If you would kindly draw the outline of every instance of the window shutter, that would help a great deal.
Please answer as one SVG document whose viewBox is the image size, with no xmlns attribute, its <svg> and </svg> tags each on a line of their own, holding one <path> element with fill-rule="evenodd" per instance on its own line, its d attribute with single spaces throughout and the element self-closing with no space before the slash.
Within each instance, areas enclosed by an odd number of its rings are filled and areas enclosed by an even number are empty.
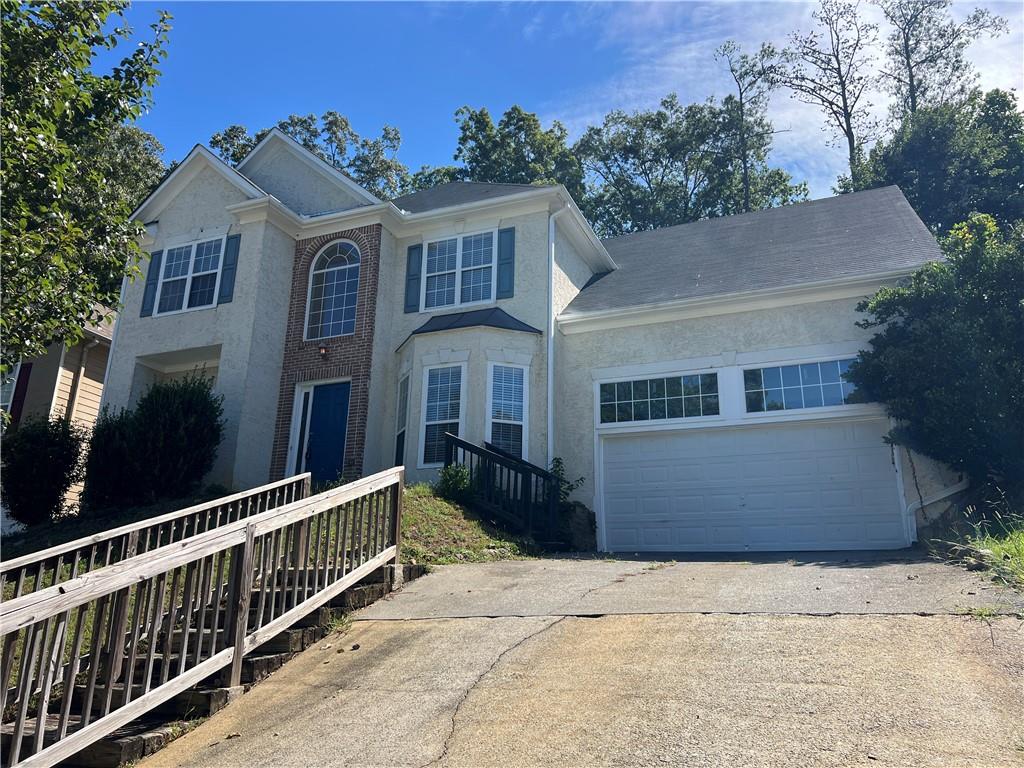
<svg viewBox="0 0 1024 768">
<path fill-rule="evenodd" d="M 232 302 L 239 251 L 240 239 L 239 233 L 227 237 L 223 259 L 222 271 L 217 305 Z"/>
<path fill-rule="evenodd" d="M 496 298 L 500 299 L 514 297 L 514 269 L 515 231 L 514 227 L 498 230 L 497 286 L 496 291 Z"/>
<path fill-rule="evenodd" d="M 419 311 L 420 299 L 420 288 L 423 248 L 422 244 L 408 246 L 407 255 L 407 262 L 404 309 L 404 313 L 415 313 Z"/>
<path fill-rule="evenodd" d="M 155 301 L 159 280 L 159 276 L 162 258 L 162 251 L 158 251 L 150 254 L 150 261 L 144 291 L 143 299 L 140 316 L 145 317 L 153 315 Z"/>
</svg>

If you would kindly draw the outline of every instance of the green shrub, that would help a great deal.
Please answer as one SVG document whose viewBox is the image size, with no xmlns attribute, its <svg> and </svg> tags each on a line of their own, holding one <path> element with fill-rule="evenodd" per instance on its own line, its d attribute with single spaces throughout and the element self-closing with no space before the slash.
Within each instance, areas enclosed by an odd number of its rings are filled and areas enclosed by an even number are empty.
<svg viewBox="0 0 1024 768">
<path fill-rule="evenodd" d="M 459 464 L 452 464 L 441 469 L 438 480 L 434 488 L 436 494 L 444 499 L 458 503 L 466 503 L 471 498 L 470 474 L 467 466 Z"/>
<path fill-rule="evenodd" d="M 102 414 L 96 426 L 86 472 L 86 505 L 92 509 L 118 505 L 146 504 L 160 498 L 180 498 L 193 492 L 213 466 L 224 429 L 222 397 L 212 393 L 213 382 L 198 372 L 184 378 L 151 385 L 134 410 Z"/>
<path fill-rule="evenodd" d="M 2 474 L 0 478 L 3 500 L 12 518 L 29 526 L 47 522 L 64 509 L 66 492 L 82 477 L 82 453 L 87 437 L 87 432 L 64 417 L 54 419 L 31 418 L 5 435 L 2 454 Z"/>
</svg>

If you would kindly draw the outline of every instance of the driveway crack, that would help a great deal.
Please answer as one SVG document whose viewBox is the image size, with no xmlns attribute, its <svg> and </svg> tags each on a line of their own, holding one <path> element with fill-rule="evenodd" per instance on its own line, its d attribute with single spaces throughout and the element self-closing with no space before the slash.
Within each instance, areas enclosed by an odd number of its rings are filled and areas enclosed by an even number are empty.
<svg viewBox="0 0 1024 768">
<path fill-rule="evenodd" d="M 463 706 L 471 694 L 480 683 L 486 677 L 501 663 L 504 658 L 530 640 L 542 634 L 569 617 L 562 616 L 544 625 L 539 629 L 525 636 L 501 652 L 491 663 L 467 688 L 460 698 L 453 711 L 450 720 L 450 726 L 442 747 L 441 753 L 435 758 L 423 764 L 418 768 L 428 768 L 442 762 L 448 755 L 452 738 L 454 737 L 457 725 L 457 720 Z"/>
</svg>

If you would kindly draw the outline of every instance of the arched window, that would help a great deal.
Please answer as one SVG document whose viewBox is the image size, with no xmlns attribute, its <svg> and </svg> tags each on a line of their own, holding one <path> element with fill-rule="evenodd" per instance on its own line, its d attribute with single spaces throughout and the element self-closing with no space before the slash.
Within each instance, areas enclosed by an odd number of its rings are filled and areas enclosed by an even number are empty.
<svg viewBox="0 0 1024 768">
<path fill-rule="evenodd" d="M 350 334 L 354 333 L 359 277 L 360 254 L 356 245 L 346 241 L 338 241 L 327 246 L 314 261 L 311 273 L 308 301 L 307 339 L 317 339 Z"/>
</svg>

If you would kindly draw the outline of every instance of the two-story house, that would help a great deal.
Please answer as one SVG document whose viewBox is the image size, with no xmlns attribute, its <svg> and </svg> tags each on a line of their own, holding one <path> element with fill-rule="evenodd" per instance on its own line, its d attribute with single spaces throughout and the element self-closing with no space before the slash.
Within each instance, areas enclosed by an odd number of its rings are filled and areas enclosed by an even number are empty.
<svg viewBox="0 0 1024 768">
<path fill-rule="evenodd" d="M 881 440 L 889 425 L 880 406 L 853 403 L 842 372 L 869 336 L 855 325 L 857 300 L 940 256 L 934 240 L 895 187 L 600 241 L 564 187 L 452 183 L 383 202 L 278 131 L 273 131 L 234 169 L 198 145 L 143 203 L 135 216 L 147 225 L 145 279 L 125 285 L 103 400 L 111 406 L 131 405 L 151 382 L 203 369 L 224 397 L 227 432 L 211 479 L 240 488 L 308 469 L 318 482 L 359 476 L 402 463 L 410 481 L 432 480 L 444 459 L 444 433 L 491 443 L 539 465 L 562 456 L 571 475 L 586 478 L 576 497 L 596 511 L 600 546 L 609 550 L 826 549 L 905 546 L 914 540 L 922 511 L 961 487 L 956 477 L 916 456 L 916 485 L 908 479 L 910 457 Z"/>
</svg>

